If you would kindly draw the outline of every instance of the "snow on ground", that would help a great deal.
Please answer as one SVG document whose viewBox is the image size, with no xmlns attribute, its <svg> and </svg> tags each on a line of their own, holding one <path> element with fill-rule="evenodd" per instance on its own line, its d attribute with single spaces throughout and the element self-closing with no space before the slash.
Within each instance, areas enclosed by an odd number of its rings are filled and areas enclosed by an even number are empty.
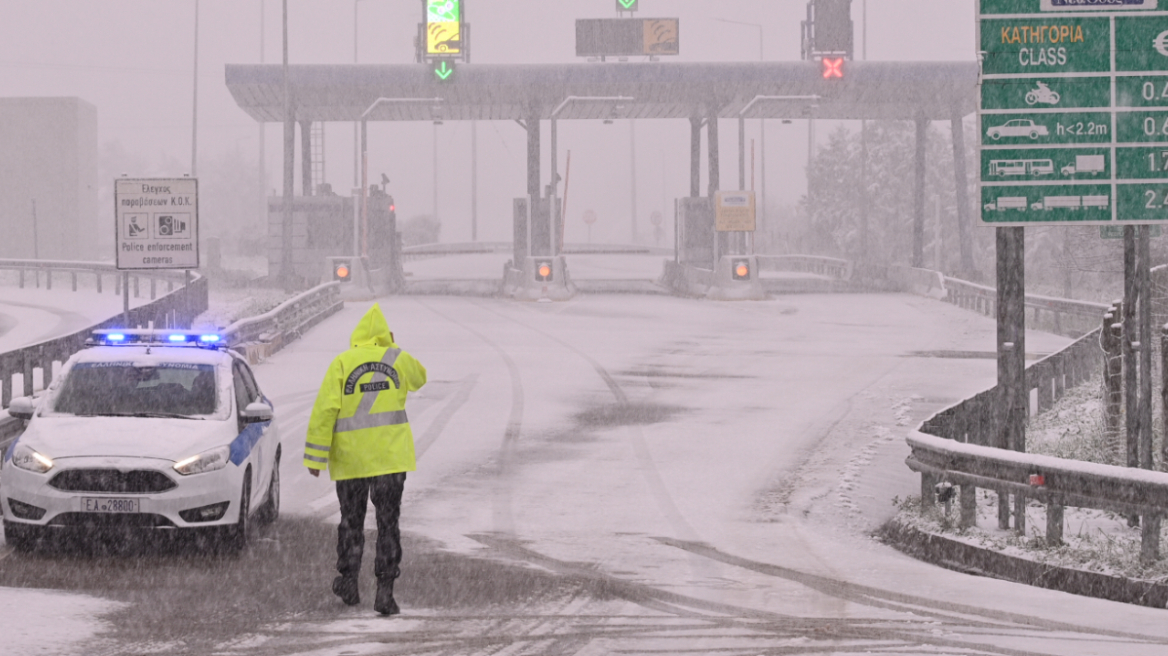
<svg viewBox="0 0 1168 656">
<path fill-rule="evenodd" d="M 894 294 L 784 296 L 763 302 L 715 303 L 665 297 L 582 296 L 565 303 L 536 304 L 473 298 L 393 297 L 380 300 L 398 342 L 429 368 L 430 383 L 409 402 L 420 468 L 408 478 L 402 529 L 456 553 L 472 553 L 558 571 L 580 568 L 653 594 L 670 594 L 704 613 L 715 607 L 818 621 L 888 626 L 918 636 L 1069 655 L 1116 653 L 1118 639 L 1126 654 L 1159 654 L 1163 644 L 1125 642 L 1107 630 L 1168 637 L 1160 613 L 949 572 L 911 559 L 871 540 L 867 534 L 898 511 L 891 501 L 918 488 L 917 477 L 905 465 L 904 431 L 929 414 L 994 384 L 993 350 L 994 321 L 933 300 Z M 305 425 L 323 372 L 370 303 L 352 303 L 255 370 L 261 385 L 276 407 L 287 452 L 282 465 L 284 514 L 332 523 L 336 514 L 335 487 L 327 480 L 309 478 L 300 463 Z M 1035 353 L 1057 351 L 1068 339 L 1030 332 L 1026 341 Z M 971 613 L 985 618 L 1020 617 L 1018 624 L 979 628 L 965 620 Z M 625 649 L 617 636 L 592 648 Z M 297 653 L 311 653 L 315 643 L 306 636 Z M 18 599 L 29 592 L 8 589 L 0 597 Z M 716 638 L 706 636 L 686 647 L 696 649 Z M 592 610 L 614 607 L 599 599 Z"/>
<path fill-rule="evenodd" d="M 31 278 L 25 288 L 0 284 L 0 353 L 75 332 L 116 315 L 123 310 L 122 296 L 113 294 L 107 285 L 103 294 L 81 288 L 76 292 L 70 291 L 70 286 L 59 281 L 52 291 L 31 286 Z M 148 287 L 138 299 L 131 293 L 131 308 L 149 303 Z"/>
<path fill-rule="evenodd" d="M 98 618 L 121 607 L 120 603 L 85 595 L 43 590 L 0 588 L 0 617 L 3 617 L 3 634 L 0 638 L 0 651 L 9 656 L 45 656 L 71 654 L 94 653 L 93 637 L 102 631 L 104 622 Z"/>
</svg>

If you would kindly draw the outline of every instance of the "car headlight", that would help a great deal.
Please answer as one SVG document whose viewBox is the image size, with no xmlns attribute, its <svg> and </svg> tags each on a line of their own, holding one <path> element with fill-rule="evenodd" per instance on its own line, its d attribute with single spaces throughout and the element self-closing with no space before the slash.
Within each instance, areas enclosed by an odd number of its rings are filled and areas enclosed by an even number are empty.
<svg viewBox="0 0 1168 656">
<path fill-rule="evenodd" d="M 174 470 L 183 476 L 209 472 L 224 468 L 229 461 L 230 451 L 229 447 L 222 446 L 176 462 L 173 466 Z"/>
<path fill-rule="evenodd" d="M 36 451 L 31 447 L 25 444 L 17 444 L 13 452 L 12 460 L 12 464 L 17 467 L 24 470 L 36 473 L 44 473 L 49 471 L 54 465 L 53 461 L 48 457 Z"/>
</svg>

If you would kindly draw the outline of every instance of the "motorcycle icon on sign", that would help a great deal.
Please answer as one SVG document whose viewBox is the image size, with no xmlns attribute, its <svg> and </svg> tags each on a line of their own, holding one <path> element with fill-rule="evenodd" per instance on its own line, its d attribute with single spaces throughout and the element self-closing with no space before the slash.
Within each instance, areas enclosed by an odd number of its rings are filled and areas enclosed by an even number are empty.
<svg viewBox="0 0 1168 656">
<path fill-rule="evenodd" d="M 1061 98 L 1059 93 L 1051 89 L 1046 83 L 1040 81 L 1036 82 L 1038 88 L 1030 91 L 1025 95 L 1025 100 L 1028 105 L 1034 105 L 1039 103 L 1053 105 L 1058 104 Z"/>
</svg>

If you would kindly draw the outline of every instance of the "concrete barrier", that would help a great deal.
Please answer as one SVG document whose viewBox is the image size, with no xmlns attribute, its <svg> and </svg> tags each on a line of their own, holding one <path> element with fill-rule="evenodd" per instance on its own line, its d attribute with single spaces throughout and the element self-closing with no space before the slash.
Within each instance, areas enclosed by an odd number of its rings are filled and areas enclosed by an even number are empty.
<svg viewBox="0 0 1168 656">
<path fill-rule="evenodd" d="M 565 258 L 561 256 L 538 256 L 525 258 L 524 268 L 521 272 L 511 269 L 505 273 L 504 293 L 516 300 L 537 301 L 541 300 L 564 301 L 573 298 L 579 290 L 571 281 Z M 537 280 L 536 269 L 545 264 L 551 264 L 551 279 L 547 281 Z"/>
<path fill-rule="evenodd" d="M 754 256 L 727 256 L 721 257 L 713 276 L 713 282 L 706 294 L 706 298 L 713 300 L 765 300 L 767 296 L 759 276 L 760 272 L 758 258 Z M 744 262 L 748 268 L 746 279 L 735 279 L 735 267 Z"/>
</svg>

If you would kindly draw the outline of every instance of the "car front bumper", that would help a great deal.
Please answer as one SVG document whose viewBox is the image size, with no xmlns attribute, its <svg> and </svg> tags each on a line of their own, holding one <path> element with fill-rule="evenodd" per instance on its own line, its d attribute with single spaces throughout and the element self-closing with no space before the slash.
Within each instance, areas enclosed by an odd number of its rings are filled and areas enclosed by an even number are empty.
<svg viewBox="0 0 1168 656">
<path fill-rule="evenodd" d="M 20 469 L 6 461 L 0 479 L 0 505 L 3 509 L 4 521 L 16 525 L 52 528 L 79 528 L 126 527 L 160 529 L 181 529 L 232 525 L 238 521 L 244 468 L 231 464 L 217 471 L 184 476 L 173 470 L 173 461 L 156 459 L 95 457 L 60 459 L 50 471 L 40 474 Z M 139 493 L 92 490 L 62 490 L 52 484 L 56 477 L 77 470 L 116 470 L 120 472 L 158 472 L 173 482 L 174 486 L 164 491 Z M 137 512 L 107 512 L 87 510 L 87 499 L 137 501 Z M 227 504 L 221 516 L 205 521 L 189 521 L 182 516 L 192 517 L 191 511 Z"/>
</svg>

